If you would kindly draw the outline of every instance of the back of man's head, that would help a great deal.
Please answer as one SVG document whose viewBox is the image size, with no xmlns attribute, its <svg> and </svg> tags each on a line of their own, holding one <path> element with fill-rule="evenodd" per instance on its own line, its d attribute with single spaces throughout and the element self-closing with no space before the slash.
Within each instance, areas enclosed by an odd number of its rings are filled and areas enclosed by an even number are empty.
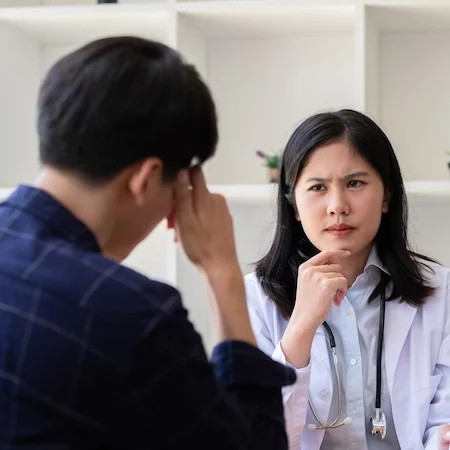
<svg viewBox="0 0 450 450">
<path fill-rule="evenodd" d="M 135 37 L 112 37 L 91 42 L 60 59 L 47 73 L 40 90 L 38 110 L 38 123 L 40 159 L 43 165 L 70 172 L 92 183 L 100 184 L 113 178 L 128 166 L 149 157 L 159 158 L 163 164 L 164 178 L 170 180 L 181 169 L 188 167 L 194 156 L 202 162 L 214 154 L 218 138 L 215 107 L 209 91 L 195 69 L 184 62 L 178 53 L 163 44 Z"/>
</svg>

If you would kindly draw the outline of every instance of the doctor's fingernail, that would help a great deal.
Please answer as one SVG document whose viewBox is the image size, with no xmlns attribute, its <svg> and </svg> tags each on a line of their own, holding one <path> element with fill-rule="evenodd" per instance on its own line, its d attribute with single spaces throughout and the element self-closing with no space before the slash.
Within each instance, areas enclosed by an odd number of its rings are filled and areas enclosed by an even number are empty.
<svg viewBox="0 0 450 450">
<path fill-rule="evenodd" d="M 445 434 L 445 438 L 450 440 L 450 431 L 447 431 Z"/>
</svg>

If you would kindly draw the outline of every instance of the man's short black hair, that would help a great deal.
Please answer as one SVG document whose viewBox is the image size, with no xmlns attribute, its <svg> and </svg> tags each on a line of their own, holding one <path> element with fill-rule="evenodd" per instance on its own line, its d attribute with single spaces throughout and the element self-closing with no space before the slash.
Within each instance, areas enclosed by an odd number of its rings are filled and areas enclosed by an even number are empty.
<svg viewBox="0 0 450 450">
<path fill-rule="evenodd" d="M 170 180 L 180 170 L 188 167 L 195 156 L 201 163 L 214 154 L 218 137 L 215 106 L 209 90 L 194 67 L 185 63 L 176 51 L 160 43 L 136 37 L 123 36 L 96 40 L 68 54 L 55 63 L 48 72 L 41 87 L 38 106 L 38 128 L 40 144 L 40 159 L 42 164 L 73 172 L 89 181 L 97 183 L 107 181 L 132 164 L 149 157 L 159 157 L 163 163 L 165 180 Z"/>
</svg>

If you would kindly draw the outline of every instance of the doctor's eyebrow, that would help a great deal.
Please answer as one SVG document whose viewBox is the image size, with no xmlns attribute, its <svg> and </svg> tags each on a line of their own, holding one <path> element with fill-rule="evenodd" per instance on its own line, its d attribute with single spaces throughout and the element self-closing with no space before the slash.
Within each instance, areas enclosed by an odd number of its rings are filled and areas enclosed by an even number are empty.
<svg viewBox="0 0 450 450">
<path fill-rule="evenodd" d="M 357 172 L 354 172 L 344 176 L 342 179 L 347 180 L 362 177 L 367 177 L 371 175 L 367 172 L 361 171 Z M 309 182 L 315 182 L 322 183 L 331 181 L 332 180 L 328 178 L 314 177 L 313 177 L 306 180 L 307 184 Z"/>
</svg>

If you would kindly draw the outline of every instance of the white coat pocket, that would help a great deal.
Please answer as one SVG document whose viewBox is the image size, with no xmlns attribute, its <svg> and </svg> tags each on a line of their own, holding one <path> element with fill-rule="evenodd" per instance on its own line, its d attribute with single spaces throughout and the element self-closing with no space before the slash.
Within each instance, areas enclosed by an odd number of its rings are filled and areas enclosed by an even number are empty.
<svg viewBox="0 0 450 450">
<path fill-rule="evenodd" d="M 436 374 L 431 376 L 420 377 L 417 379 L 415 401 L 417 405 L 417 412 L 420 419 L 420 423 L 426 424 L 429 411 L 430 405 L 435 395 L 442 377 L 442 373 L 440 372 Z"/>
</svg>

